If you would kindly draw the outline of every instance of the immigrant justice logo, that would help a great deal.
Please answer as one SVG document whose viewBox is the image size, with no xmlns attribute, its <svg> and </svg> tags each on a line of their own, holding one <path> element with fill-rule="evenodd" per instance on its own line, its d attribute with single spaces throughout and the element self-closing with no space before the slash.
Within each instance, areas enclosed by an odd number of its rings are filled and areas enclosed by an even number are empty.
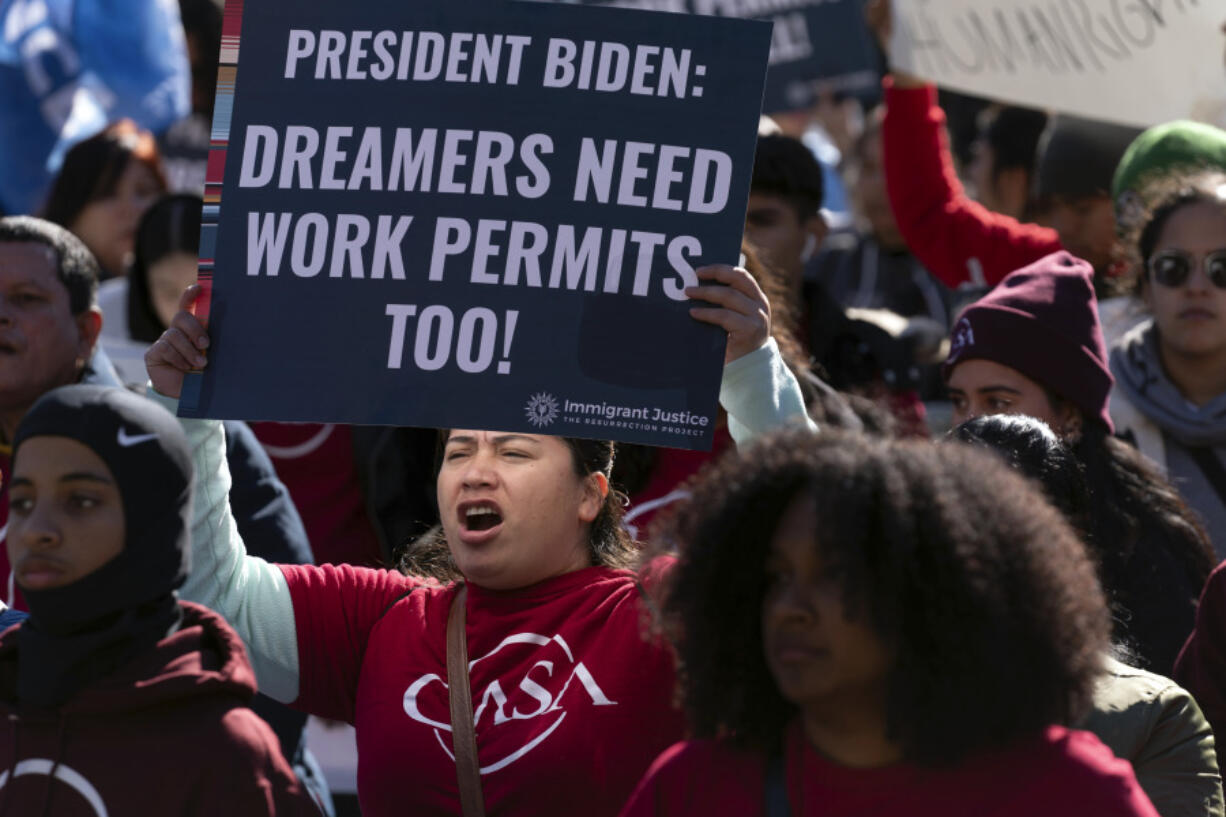
<svg viewBox="0 0 1226 817">
<path fill-rule="evenodd" d="M 528 401 L 525 410 L 528 421 L 534 426 L 540 428 L 551 425 L 558 417 L 559 404 L 553 395 L 542 391 L 531 396 Z"/>
</svg>

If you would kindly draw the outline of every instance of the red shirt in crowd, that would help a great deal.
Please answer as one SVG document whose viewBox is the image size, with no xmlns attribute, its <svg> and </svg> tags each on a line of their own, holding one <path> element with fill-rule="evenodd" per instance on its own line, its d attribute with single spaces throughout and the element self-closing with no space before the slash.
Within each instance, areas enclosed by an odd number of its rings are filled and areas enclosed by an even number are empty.
<svg viewBox="0 0 1226 817">
<path fill-rule="evenodd" d="M 967 196 L 957 176 L 948 143 L 943 110 L 938 106 L 936 87 L 898 88 L 888 76 L 885 81 L 886 114 L 882 126 L 883 161 L 889 199 L 901 235 L 917 260 L 936 277 L 952 289 L 967 282 L 994 286 L 1010 273 L 1062 248 L 1058 234 L 1052 229 L 1028 223 L 989 210 Z"/>
<path fill-rule="evenodd" d="M 686 482 L 701 471 L 706 465 L 716 460 L 726 451 L 733 447 L 733 441 L 726 425 L 721 423 L 714 431 L 712 450 L 708 452 L 666 448 L 658 449 L 655 465 L 647 485 L 631 497 L 623 522 L 636 540 L 644 540 L 654 519 L 668 514 L 689 498 L 689 492 L 685 486 Z"/>
<path fill-rule="evenodd" d="M 1172 677 L 1194 696 L 1215 734 L 1223 736 L 1218 743 L 1219 757 L 1226 757 L 1226 563 L 1222 563 L 1212 572 L 1203 589 L 1196 614 L 1196 624 L 1176 660 Z"/>
<path fill-rule="evenodd" d="M 487 812 L 507 817 L 561 814 L 595 817 L 616 815 L 656 755 L 685 735 L 683 713 L 674 706 L 675 676 L 672 654 L 664 643 L 647 635 L 648 623 L 634 572 L 593 567 L 560 576 L 519 591 L 496 592 L 469 585 L 467 604 L 467 638 L 477 742 Z M 320 716 L 353 723 L 357 730 L 359 799 L 365 817 L 400 815 L 455 815 L 460 812 L 446 685 L 446 620 L 455 590 L 391 572 L 341 566 L 283 566 L 293 602 L 299 655 L 300 694 L 294 706 Z"/>
<path fill-rule="evenodd" d="M 953 768 L 944 770 L 925 769 L 905 764 L 878 769 L 854 769 L 836 765 L 809 748 L 799 725 L 790 726 L 785 741 L 785 776 L 792 817 L 1072 817 L 1159 817 L 1138 784 L 1128 763 L 1118 759 L 1091 734 L 1051 726 L 1040 739 L 1029 740 L 1002 751 L 978 755 Z M 765 813 L 765 761 L 760 754 L 739 750 L 722 741 L 693 741 L 672 746 L 654 764 L 620 817 L 719 817 L 756 817 Z"/>
<path fill-rule="evenodd" d="M 198 605 L 180 601 L 182 625 L 155 646 L 138 653 L 114 671 L 78 690 L 59 709 L 40 709 L 17 701 L 18 666 L 21 661 L 20 626 L 7 629 L 0 642 L 0 814 L 93 817 L 100 815 L 211 815 L 229 817 L 319 817 L 319 809 L 293 773 L 271 728 L 247 707 L 255 694 L 255 679 L 240 638 L 218 614 Z"/>
<path fill-rule="evenodd" d="M 286 486 L 302 518 L 316 563 L 345 563 L 375 566 L 382 564 L 382 556 L 377 532 L 368 514 L 353 452 L 351 429 L 348 425 L 305 423 L 251 422 L 250 426 L 274 464 L 278 476 Z"/>
</svg>

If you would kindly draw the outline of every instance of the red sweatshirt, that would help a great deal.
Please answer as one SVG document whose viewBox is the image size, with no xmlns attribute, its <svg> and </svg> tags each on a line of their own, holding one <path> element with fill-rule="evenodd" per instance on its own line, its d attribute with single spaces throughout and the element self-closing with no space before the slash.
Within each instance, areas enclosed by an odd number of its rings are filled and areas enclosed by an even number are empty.
<svg viewBox="0 0 1226 817">
<path fill-rule="evenodd" d="M 247 707 L 255 691 L 254 676 L 239 637 L 217 614 L 195 604 L 180 602 L 184 615 L 180 629 L 114 673 L 77 693 L 57 710 L 31 710 L 15 706 L 19 627 L 10 628 L 0 640 L 0 716 L 0 788 L 0 816 L 100 817 L 223 815 L 229 817 L 305 817 L 320 814 L 282 756 L 277 739 L 269 726 Z"/>
<path fill-rule="evenodd" d="M 1226 563 L 1222 563 L 1212 572 L 1202 592 L 1196 614 L 1195 628 L 1184 645 L 1176 661 L 1172 677 L 1194 696 L 1215 734 L 1222 736 L 1217 743 L 1218 757 L 1226 761 Z"/>
<path fill-rule="evenodd" d="M 645 618 L 633 572 L 594 567 L 567 574 L 519 591 L 494 592 L 470 585 L 467 602 L 467 636 L 477 743 L 487 813 L 498 817 L 556 815 L 615 816 L 655 756 L 684 735 L 684 715 L 673 705 L 675 676 L 671 653 L 665 645 L 646 636 Z M 458 787 L 452 749 L 445 658 L 445 626 L 455 587 L 427 584 L 393 572 L 329 566 L 282 566 L 290 588 L 297 632 L 300 690 L 295 706 L 321 716 L 353 723 L 357 730 L 359 799 L 365 817 L 459 815 Z"/>
<path fill-rule="evenodd" d="M 972 270 L 981 270 L 984 284 L 993 286 L 1011 272 L 1063 248 L 1056 231 L 991 211 L 967 197 L 954 169 L 945 126 L 945 115 L 937 103 L 936 87 L 897 89 L 889 76 L 885 81 L 886 113 L 882 129 L 883 160 L 889 198 L 899 231 L 913 254 L 926 269 L 951 288 L 969 281 L 978 283 Z"/>
<path fill-rule="evenodd" d="M 851 769 L 834 764 L 809 748 L 798 725 L 793 725 L 787 732 L 785 764 L 786 786 L 793 817 L 1080 817 L 1159 817 L 1156 811 L 1138 785 L 1128 762 L 1116 759 L 1093 735 L 1051 726 L 1043 737 L 998 752 L 980 755 L 952 769 L 936 771 L 901 765 L 879 769 Z M 694 741 L 673 746 L 656 761 L 620 817 L 708 817 L 717 816 L 756 817 L 764 814 L 764 760 L 760 754 L 745 752 L 719 741 Z"/>
<path fill-rule="evenodd" d="M 302 518 L 316 563 L 348 563 L 375 566 L 383 561 L 377 532 L 368 515 L 354 456 L 351 429 L 344 424 L 253 422 L 249 425 L 272 460 L 278 476 L 286 486 Z"/>
<path fill-rule="evenodd" d="M 675 511 L 676 507 L 688 499 L 690 493 L 682 488 L 688 480 L 701 471 L 703 467 L 717 459 L 734 444 L 726 425 L 721 423 L 715 430 L 711 452 L 663 448 L 658 449 L 656 462 L 647 485 L 632 497 L 623 522 L 635 539 L 643 540 L 653 521 Z"/>
</svg>

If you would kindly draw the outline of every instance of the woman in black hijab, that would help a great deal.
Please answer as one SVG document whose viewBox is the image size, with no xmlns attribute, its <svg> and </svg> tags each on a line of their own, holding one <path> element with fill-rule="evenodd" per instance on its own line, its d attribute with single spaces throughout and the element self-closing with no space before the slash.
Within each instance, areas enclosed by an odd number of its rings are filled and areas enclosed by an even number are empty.
<svg viewBox="0 0 1226 817">
<path fill-rule="evenodd" d="M 7 546 L 14 573 L 30 608 L 30 619 L 0 637 L 0 733 L 0 811 L 0 815 L 155 814 L 217 813 L 255 815 L 318 813 L 281 756 L 273 732 L 246 707 L 255 690 L 253 676 L 240 640 L 220 617 L 205 608 L 177 600 L 175 592 L 187 576 L 192 463 L 178 422 L 161 408 L 124 390 L 72 385 L 47 393 L 25 416 L 14 437 Z"/>
</svg>

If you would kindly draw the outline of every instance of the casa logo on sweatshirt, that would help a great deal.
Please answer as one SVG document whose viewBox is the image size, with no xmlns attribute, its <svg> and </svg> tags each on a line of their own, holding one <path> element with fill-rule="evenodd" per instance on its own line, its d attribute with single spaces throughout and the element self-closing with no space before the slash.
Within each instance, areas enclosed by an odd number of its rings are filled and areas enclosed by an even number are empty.
<svg viewBox="0 0 1226 817">
<path fill-rule="evenodd" d="M 504 638 L 493 650 L 469 663 L 470 677 L 481 677 L 482 662 L 528 668 L 517 677 L 513 675 L 495 678 L 482 688 L 473 685 L 474 721 L 479 740 L 490 730 L 515 729 L 524 736 L 522 741 L 514 741 L 494 759 L 481 767 L 481 774 L 489 774 L 511 765 L 548 739 L 576 707 L 616 706 L 617 702 L 610 699 L 582 661 L 577 661 L 569 645 L 559 634 L 549 637 L 534 633 L 517 633 Z M 450 740 L 441 733 L 453 731 L 446 710 L 431 717 L 422 711 L 423 696 L 429 691 L 431 700 L 438 701 L 437 693 L 441 691 L 444 704 L 447 699 L 447 680 L 434 672 L 420 677 L 407 688 L 403 698 L 404 710 L 410 718 L 432 728 L 443 752 L 454 761 Z M 441 690 L 429 689 L 437 683 Z"/>
</svg>

